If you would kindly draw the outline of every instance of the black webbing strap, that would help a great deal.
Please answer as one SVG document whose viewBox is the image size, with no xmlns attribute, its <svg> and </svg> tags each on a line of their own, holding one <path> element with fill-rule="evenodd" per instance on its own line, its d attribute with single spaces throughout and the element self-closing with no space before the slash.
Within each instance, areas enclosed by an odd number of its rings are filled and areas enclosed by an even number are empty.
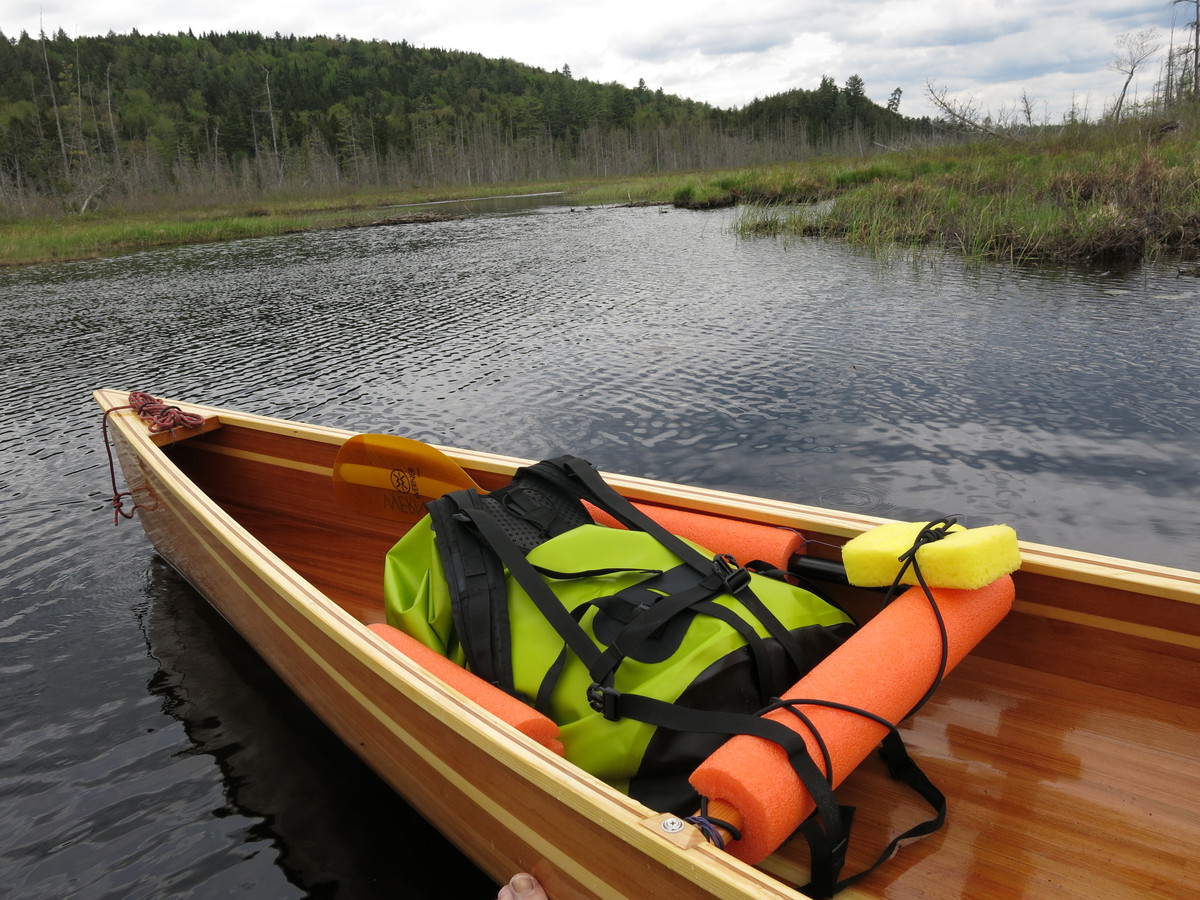
<svg viewBox="0 0 1200 900">
<path fill-rule="evenodd" d="M 640 612 L 633 620 L 622 629 L 618 637 L 589 666 L 589 673 L 595 682 L 607 683 L 625 656 L 644 640 L 663 627 L 673 618 L 716 595 L 724 593 L 725 589 L 720 579 L 711 576 L 682 591 L 663 596 Z"/>
<path fill-rule="evenodd" d="M 837 802 L 830 781 L 813 760 L 801 735 L 782 723 L 757 715 L 692 709 L 645 696 L 605 688 L 601 690 L 604 715 L 609 718 L 627 717 L 677 731 L 733 735 L 745 734 L 770 740 L 783 748 L 797 776 L 814 801 L 816 812 L 802 827 L 812 855 L 810 882 L 803 890 L 812 892 L 814 896 L 831 896 L 839 886 L 838 878 L 845 863 L 853 811 Z"/>
<path fill-rule="evenodd" d="M 910 756 L 898 732 L 892 730 L 882 743 L 879 752 L 887 764 L 892 778 L 906 785 L 923 798 L 934 811 L 934 817 L 911 827 L 893 839 L 875 861 L 864 869 L 843 879 L 834 881 L 829 895 L 859 881 L 880 865 L 893 857 L 905 843 L 932 834 L 941 828 L 946 819 L 947 803 L 944 794 L 933 784 Z M 814 890 L 814 896 L 827 896 Z M 801 889 L 807 892 L 812 884 Z"/>
<path fill-rule="evenodd" d="M 540 573 L 512 541 L 491 515 L 484 510 L 460 503 L 460 513 L 476 527 L 484 541 L 489 545 L 512 576 L 522 585 L 542 614 L 581 661 L 590 667 L 600 654 L 600 650 L 545 582 Z M 458 494 L 447 495 L 458 500 Z M 507 607 L 507 597 L 503 603 Z"/>
<path fill-rule="evenodd" d="M 565 488 L 605 510 L 628 528 L 645 532 L 704 578 L 709 578 L 715 573 L 724 580 L 724 591 L 736 596 L 759 621 L 767 632 L 778 641 L 799 671 L 807 670 L 805 652 L 791 633 L 753 592 L 745 569 L 737 567 L 729 556 L 707 557 L 688 543 L 672 533 L 639 509 L 604 480 L 591 464 L 576 457 L 566 456 L 540 463 L 540 474 L 547 478 L 551 473 L 558 473 L 558 480 Z"/>
<path fill-rule="evenodd" d="M 834 844 L 839 837 L 823 826 L 823 819 L 815 815 L 810 817 L 800 824 L 799 832 L 806 840 L 810 853 L 810 879 L 808 883 L 799 887 L 800 891 L 809 897 L 818 898 L 830 898 L 850 881 L 838 879 L 845 862 L 846 846 L 836 853 Z M 847 837 L 853 824 L 855 807 L 838 806 Z"/>
<path fill-rule="evenodd" d="M 812 820 L 803 823 L 800 830 L 808 842 L 814 859 L 812 881 L 800 889 L 816 897 L 826 897 L 861 879 L 895 854 L 904 843 L 930 834 L 941 828 L 945 821 L 947 806 L 945 797 L 911 758 L 896 726 L 884 718 L 866 710 L 838 702 L 815 699 L 776 700 L 759 714 L 782 708 L 800 719 L 816 739 L 827 775 L 833 780 L 829 752 L 820 733 L 800 708 L 804 706 L 827 707 L 857 714 L 883 725 L 889 730 L 878 748 L 880 755 L 887 765 L 891 777 L 913 790 L 934 810 L 934 817 L 916 825 L 894 838 L 873 863 L 854 875 L 838 881 L 833 871 L 833 881 L 827 881 L 827 869 L 817 867 L 816 860 L 824 857 L 824 844 L 827 839 Z M 847 833 L 853 814 L 853 808 L 842 807 L 847 814 Z"/>
<path fill-rule="evenodd" d="M 459 496 L 451 496 L 427 504 L 449 592 L 456 633 L 472 672 L 509 693 L 517 696 L 514 682 L 505 572 L 493 553 L 479 542 L 469 528 L 455 517 L 455 513 L 466 505 L 477 503 L 479 498 L 474 492 L 464 492 Z"/>
<path fill-rule="evenodd" d="M 832 881 L 826 881 L 826 871 L 817 869 L 815 846 L 820 846 L 823 839 L 811 819 L 800 827 L 800 831 L 809 842 L 813 859 L 811 881 L 799 890 L 812 896 L 831 896 L 865 877 L 896 854 L 905 843 L 933 833 L 946 822 L 946 797 L 913 761 L 897 731 L 889 732 L 880 747 L 880 755 L 888 765 L 888 773 L 895 779 L 918 793 L 934 812 L 934 816 L 890 840 L 876 860 L 864 869 L 839 880 L 834 871 Z M 848 821 L 853 819 L 853 810 L 849 810 Z"/>
<path fill-rule="evenodd" d="M 648 533 L 682 561 L 704 576 L 712 572 L 712 560 L 672 533 L 640 510 L 603 480 L 598 471 L 589 463 L 579 458 L 567 456 L 547 461 L 543 465 L 566 476 L 562 484 L 577 495 L 594 503 L 630 529 Z"/>
</svg>

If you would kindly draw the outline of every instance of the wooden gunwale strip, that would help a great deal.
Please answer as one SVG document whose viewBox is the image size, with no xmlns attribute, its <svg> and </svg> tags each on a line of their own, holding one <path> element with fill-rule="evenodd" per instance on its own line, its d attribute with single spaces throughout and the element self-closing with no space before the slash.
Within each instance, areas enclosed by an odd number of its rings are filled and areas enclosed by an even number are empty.
<svg viewBox="0 0 1200 900">
<path fill-rule="evenodd" d="M 240 426 L 250 430 L 270 433 L 328 444 L 339 445 L 356 432 L 314 424 L 292 422 L 287 420 L 170 398 L 161 398 L 163 402 L 207 419 L 213 418 L 223 426 Z M 94 399 L 105 410 L 116 409 L 115 415 L 130 415 L 137 419 L 132 410 L 120 409 L 128 404 L 128 392 L 111 389 L 98 389 L 93 392 Z M 218 434 L 223 430 L 218 428 L 209 433 Z"/>
<path fill-rule="evenodd" d="M 605 478 L 632 498 L 681 505 L 712 513 L 788 526 L 838 539 L 847 538 L 890 520 L 684 485 L 672 485 L 633 476 L 605 473 Z M 1200 605 L 1200 573 L 1114 558 L 1021 541 L 1022 573 L 1035 574 Z M 182 409 L 219 417 L 224 424 L 339 445 L 355 432 L 321 426 L 297 425 L 288 421 L 171 400 Z M 507 476 L 531 460 L 437 445 L 440 449 L 470 470 Z M 98 391 L 96 395 L 105 394 L 122 397 L 119 393 Z M 207 446 L 207 441 L 198 441 L 195 446 Z"/>
<path fill-rule="evenodd" d="M 632 498 L 685 506 L 705 512 L 787 526 L 838 539 L 847 539 L 890 519 L 815 507 L 692 486 L 668 484 L 638 477 L 605 472 L 605 479 Z M 1150 594 L 1200 605 L 1200 573 L 1066 549 L 1021 540 L 1022 571 L 1091 584 L 1111 586 L 1141 594 Z M 510 474 L 517 467 L 531 461 L 472 451 L 440 447 L 466 467 L 497 474 Z"/>
<path fill-rule="evenodd" d="M 174 516 L 245 591 L 278 626 L 283 624 L 258 594 L 230 569 L 226 560 L 187 520 L 219 524 L 234 540 L 217 544 L 283 596 L 295 595 L 306 603 L 286 603 L 287 609 L 305 619 L 343 651 L 411 699 L 416 699 L 430 716 L 452 704 L 463 714 L 443 723 L 474 743 L 483 741 L 492 756 L 528 780 L 561 792 L 563 783 L 547 776 L 547 765 L 590 798 L 589 808 L 604 813 L 604 826 L 626 833 L 623 842 L 636 845 L 677 875 L 684 871 L 661 857 L 670 843 L 652 834 L 639 824 L 651 811 L 564 763 L 559 757 L 537 747 L 421 669 L 395 653 L 386 652 L 381 660 L 381 643 L 336 604 L 317 591 L 228 516 L 188 478 L 169 470 L 175 468 L 153 443 L 135 416 L 118 426 L 140 460 L 149 465 L 165 491 L 179 500 L 182 510 L 160 497 Z M 736 885 L 757 895 L 798 898 L 800 894 L 705 844 L 683 858 L 688 878 L 698 884 L 707 881 L 716 892 Z M 291 627 L 283 630 L 307 654 L 316 654 Z"/>
</svg>

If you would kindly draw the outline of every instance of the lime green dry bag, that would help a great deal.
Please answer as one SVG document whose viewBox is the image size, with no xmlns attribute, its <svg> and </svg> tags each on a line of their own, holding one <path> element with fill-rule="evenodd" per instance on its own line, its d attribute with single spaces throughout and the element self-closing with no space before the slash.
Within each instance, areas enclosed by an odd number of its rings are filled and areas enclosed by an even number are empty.
<svg viewBox="0 0 1200 900">
<path fill-rule="evenodd" d="M 713 713 L 755 714 L 836 648 L 854 630 L 850 617 L 821 598 L 782 579 L 752 572 L 665 531 L 607 485 L 586 461 L 563 456 L 520 470 L 509 486 L 487 495 L 465 490 L 429 503 L 429 514 L 388 553 L 384 578 L 388 621 L 492 683 L 536 706 L 558 723 L 568 759 L 655 809 L 686 812 L 697 802 L 686 778 L 730 733 L 712 725 Z M 629 530 L 594 525 L 581 499 L 608 511 Z"/>
</svg>

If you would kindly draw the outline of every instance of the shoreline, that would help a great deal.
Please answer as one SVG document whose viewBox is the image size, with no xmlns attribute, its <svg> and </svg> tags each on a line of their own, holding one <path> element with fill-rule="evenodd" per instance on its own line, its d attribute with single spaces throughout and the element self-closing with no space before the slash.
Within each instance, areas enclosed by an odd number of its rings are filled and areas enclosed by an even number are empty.
<svg viewBox="0 0 1200 900">
<path fill-rule="evenodd" d="M 718 171 L 638 175 L 548 183 L 377 189 L 314 197 L 295 193 L 243 198 L 218 204 L 162 196 L 160 209 L 141 210 L 104 209 L 82 215 L 14 217 L 0 224 L 0 268 L 106 257 L 164 247 L 340 228 L 422 223 L 439 220 L 439 212 L 381 215 L 386 210 L 555 196 L 572 206 L 665 204 L 696 210 L 741 206 L 747 209 L 735 229 L 742 236 L 799 235 L 836 238 L 889 254 L 897 248 L 923 253 L 958 252 L 971 259 L 1011 262 L 1132 264 L 1173 252 L 1188 260 L 1200 250 L 1200 128 L 1184 124 L 1165 132 L 1153 122 L 1137 120 L 1119 125 L 1065 126 L 1020 139 L 979 141 L 901 150 L 850 158 L 821 157 L 783 164 Z M 812 204 L 822 204 L 822 213 L 813 216 Z"/>
</svg>

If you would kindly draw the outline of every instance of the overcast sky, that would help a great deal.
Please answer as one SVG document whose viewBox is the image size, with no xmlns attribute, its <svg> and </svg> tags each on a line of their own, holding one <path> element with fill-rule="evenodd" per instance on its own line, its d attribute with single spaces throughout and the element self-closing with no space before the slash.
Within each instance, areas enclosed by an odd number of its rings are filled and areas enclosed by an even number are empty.
<svg viewBox="0 0 1200 900">
<path fill-rule="evenodd" d="M 1034 101 L 1037 118 L 1057 122 L 1073 103 L 1094 119 L 1119 91 L 1123 77 L 1107 69 L 1121 35 L 1156 27 L 1165 47 L 1175 20 L 1175 42 L 1186 41 L 1195 10 L 1193 2 L 1097 0 L 808 0 L 659 0 L 449 0 L 445 3 L 364 0 L 7 0 L 0 27 L 9 38 L 62 28 L 70 35 L 126 33 L 258 31 L 263 33 L 344 35 L 483 53 L 553 70 L 568 64 L 574 77 L 633 86 L 642 78 L 649 87 L 723 107 L 740 107 L 754 99 L 796 88 L 815 89 L 825 74 L 841 85 L 854 73 L 864 80 L 868 96 L 883 105 L 896 87 L 903 89 L 901 112 L 914 117 L 930 113 L 925 87 L 929 82 L 996 114 L 1011 108 L 1024 92 Z M 1148 96 L 1160 70 L 1158 57 L 1145 66 L 1132 88 Z"/>
</svg>

